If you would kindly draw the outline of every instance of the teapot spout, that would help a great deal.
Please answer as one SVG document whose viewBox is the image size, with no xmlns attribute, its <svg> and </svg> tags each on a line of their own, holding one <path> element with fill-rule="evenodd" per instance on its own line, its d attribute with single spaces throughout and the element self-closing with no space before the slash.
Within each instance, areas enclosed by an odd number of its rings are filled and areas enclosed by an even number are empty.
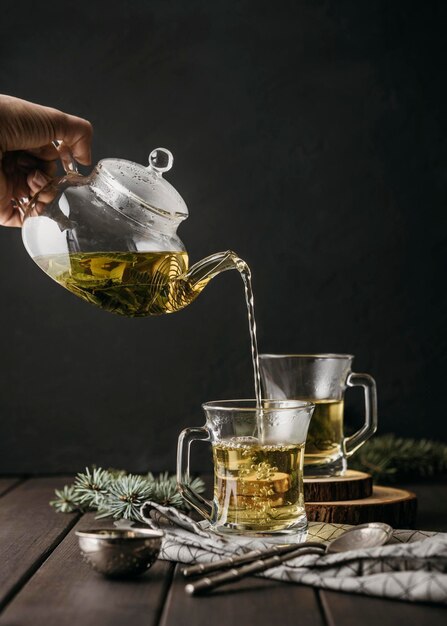
<svg viewBox="0 0 447 626">
<path fill-rule="evenodd" d="M 198 295 L 213 278 L 222 272 L 229 270 L 236 269 L 242 271 L 246 268 L 246 264 L 243 260 L 239 258 L 237 254 L 232 251 L 226 251 L 217 253 L 207 257 L 196 263 L 191 267 L 185 277 L 188 283 L 193 290 Z"/>
</svg>

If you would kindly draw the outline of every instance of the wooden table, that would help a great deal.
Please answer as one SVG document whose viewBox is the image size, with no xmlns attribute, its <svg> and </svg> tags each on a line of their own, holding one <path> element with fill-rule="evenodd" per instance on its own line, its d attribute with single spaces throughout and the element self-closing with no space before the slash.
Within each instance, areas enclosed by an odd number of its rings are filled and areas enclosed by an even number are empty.
<svg viewBox="0 0 447 626">
<path fill-rule="evenodd" d="M 224 626 L 240 624 L 258 626 L 277 624 L 283 626 L 361 626 L 394 624 L 444 626 L 447 619 L 447 610 L 440 606 L 413 604 L 318 590 L 308 587 L 253 578 L 245 580 L 204 597 L 187 597 L 183 591 L 184 583 L 176 564 L 159 561 L 145 575 L 132 581 L 109 581 L 96 574 L 81 559 L 73 530 L 97 525 L 92 514 L 56 514 L 48 505 L 55 487 L 59 488 L 69 480 L 53 477 L 25 479 L 0 478 L 0 605 L 3 610 L 0 619 L 0 626 L 147 626 L 151 625 L 170 626 Z M 447 531 L 447 511 L 446 486 L 438 485 L 413 486 L 420 499 L 421 510 L 418 527 Z"/>
</svg>

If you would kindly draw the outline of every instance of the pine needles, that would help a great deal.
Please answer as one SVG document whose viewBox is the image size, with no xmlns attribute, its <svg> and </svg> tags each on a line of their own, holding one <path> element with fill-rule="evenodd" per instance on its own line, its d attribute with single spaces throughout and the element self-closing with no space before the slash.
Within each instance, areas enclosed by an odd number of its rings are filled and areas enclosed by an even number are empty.
<svg viewBox="0 0 447 626">
<path fill-rule="evenodd" d="M 168 506 L 172 506 L 185 511 L 189 508 L 177 490 L 176 477 L 165 472 L 156 477 L 151 473 L 144 475 L 128 474 L 124 471 L 106 470 L 99 468 L 86 468 L 85 473 L 78 473 L 73 484 L 65 486 L 62 490 L 55 490 L 56 498 L 49 503 L 59 512 L 66 513 L 77 511 L 83 512 L 90 511 L 97 511 L 100 518 L 107 517 L 137 521 L 142 521 L 139 511 L 140 507 L 147 499 Z M 196 478 L 189 484 L 196 492 L 200 493 L 204 492 L 204 484 L 202 479 Z"/>
<path fill-rule="evenodd" d="M 144 501 L 149 500 L 185 511 L 190 509 L 177 490 L 176 477 L 165 472 L 155 477 L 151 472 L 145 475 L 129 474 L 123 471 L 86 468 L 85 472 L 77 475 L 73 484 L 55 491 L 55 499 L 49 503 L 59 512 L 66 513 L 76 511 L 97 511 L 100 517 L 110 517 L 142 522 L 139 511 Z M 372 438 L 357 452 L 349 462 L 349 467 L 371 473 L 375 482 L 392 482 L 437 477 L 447 474 L 447 444 L 424 439 L 419 440 L 396 437 L 393 433 Z M 201 493 L 205 490 L 202 478 L 195 478 L 190 485 L 196 492 Z"/>
<path fill-rule="evenodd" d="M 375 481 L 392 482 L 441 476 L 447 473 L 447 445 L 442 443 L 424 439 L 419 440 L 407 438 L 398 438 L 393 433 L 374 437 L 365 444 L 353 457 L 349 462 L 349 468 L 369 472 Z"/>
</svg>

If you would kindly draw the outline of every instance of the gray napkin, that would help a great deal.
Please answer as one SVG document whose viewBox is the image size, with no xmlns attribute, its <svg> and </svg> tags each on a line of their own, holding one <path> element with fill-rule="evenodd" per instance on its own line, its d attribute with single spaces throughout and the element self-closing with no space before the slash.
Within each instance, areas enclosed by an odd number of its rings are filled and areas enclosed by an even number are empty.
<svg viewBox="0 0 447 626">
<path fill-rule="evenodd" d="M 421 601 L 447 604 L 447 533 L 433 533 L 421 531 L 395 530 L 389 543 L 384 546 L 324 556 L 310 555 L 296 558 L 260 574 L 265 577 L 288 582 L 306 584 L 321 588 L 410 601 Z M 215 561 L 229 555 L 242 554 L 251 550 L 271 547 L 271 541 L 259 538 L 229 536 L 225 537 L 211 531 L 207 522 L 198 523 L 176 509 L 147 501 L 141 508 L 142 517 L 151 528 L 162 529 L 165 533 L 160 554 L 161 559 L 186 563 L 205 563 Z M 338 524 L 310 522 L 307 536 L 302 536 L 301 540 L 320 541 L 325 544 L 344 533 L 351 526 Z"/>
</svg>

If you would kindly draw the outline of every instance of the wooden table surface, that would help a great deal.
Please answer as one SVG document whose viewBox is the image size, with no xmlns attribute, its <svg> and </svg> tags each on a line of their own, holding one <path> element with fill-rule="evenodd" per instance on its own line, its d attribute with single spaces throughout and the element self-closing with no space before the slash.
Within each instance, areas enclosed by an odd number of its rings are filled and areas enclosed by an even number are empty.
<svg viewBox="0 0 447 626">
<path fill-rule="evenodd" d="M 251 578 L 221 589 L 208 596 L 190 597 L 184 594 L 184 582 L 176 564 L 159 561 L 144 575 L 132 581 L 110 581 L 97 574 L 81 559 L 74 530 L 97 525 L 92 514 L 57 514 L 47 505 L 56 488 L 62 487 L 69 479 L 49 477 L 25 479 L 0 478 L 0 588 L 1 626 L 142 626 L 203 626 L 224 626 L 240 624 L 258 626 L 277 624 L 281 626 L 364 626 L 393 624 L 443 626 L 447 623 L 447 610 L 440 606 L 413 604 L 334 592 L 319 591 L 310 587 Z M 433 530 L 447 530 L 447 501 L 445 484 L 413 486 L 419 497 L 420 507 L 418 527 Z"/>
</svg>

